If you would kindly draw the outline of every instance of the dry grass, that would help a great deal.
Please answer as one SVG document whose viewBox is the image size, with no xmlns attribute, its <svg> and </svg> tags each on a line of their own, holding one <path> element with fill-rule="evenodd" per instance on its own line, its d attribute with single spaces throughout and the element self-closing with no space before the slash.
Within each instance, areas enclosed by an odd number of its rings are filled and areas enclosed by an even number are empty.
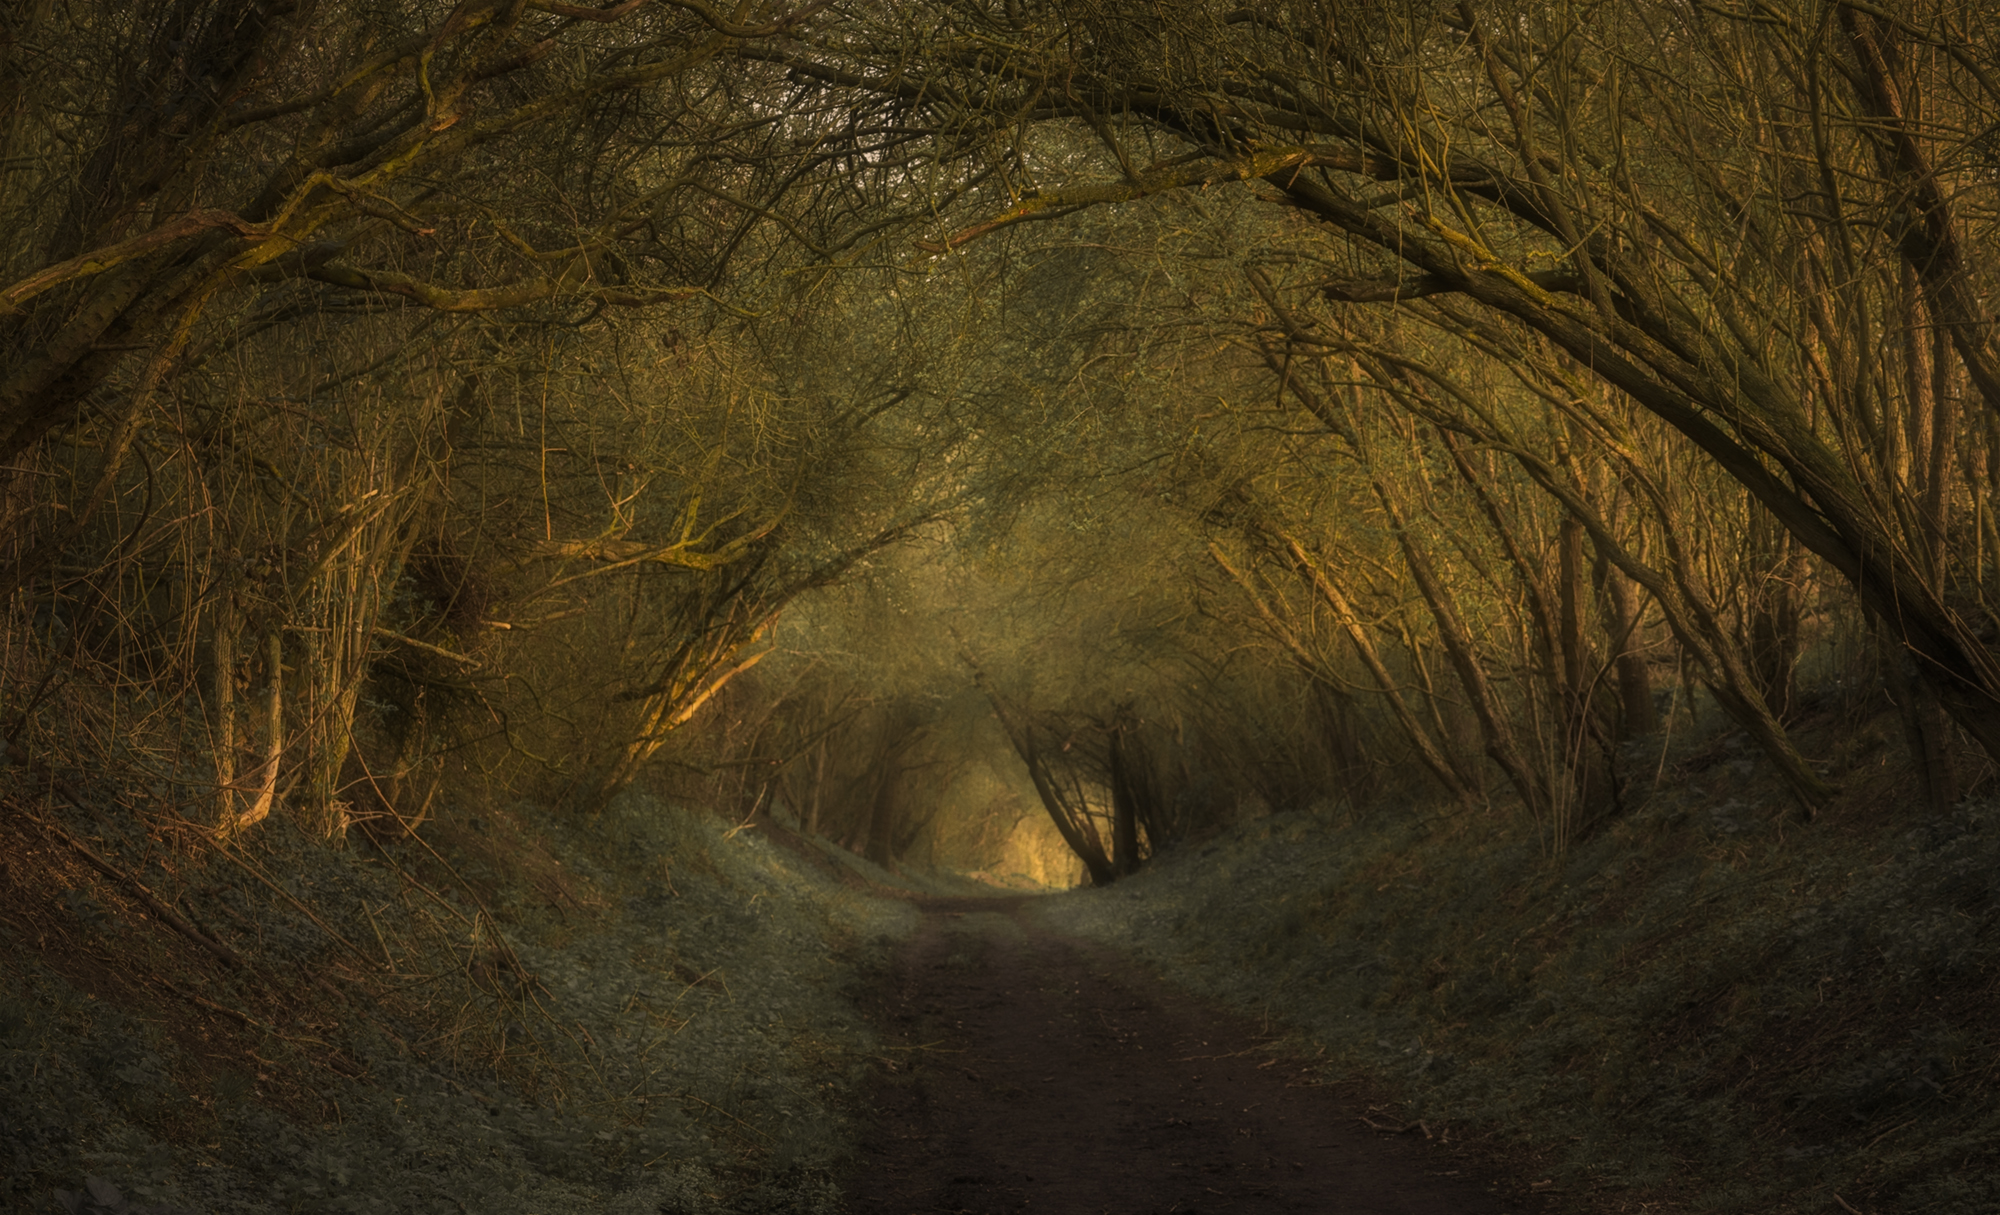
<svg viewBox="0 0 2000 1215">
<path fill-rule="evenodd" d="M 0 828 L 0 929 L 7 939 L 0 1110 L 12 1152 L 1 1197 L 14 1210 L 42 1210 L 57 1187 L 87 1196 L 92 1177 L 139 1206 L 224 1211 L 832 1210 L 830 1171 L 846 1143 L 838 1106 L 867 1040 L 842 991 L 879 936 L 899 931 L 906 908 L 874 899 L 760 837 L 630 794 L 589 827 L 519 805 L 499 809 L 441 799 L 431 822 L 414 834 L 378 817 L 334 849 L 280 819 L 224 852 L 163 806 L 115 807 L 89 784 L 75 788 L 82 807 L 49 803 L 15 779 Z M 123 879 L 92 866 L 59 832 L 73 836 Z M 173 912 L 187 931 L 168 925 L 146 899 Z"/>
<path fill-rule="evenodd" d="M 1436 1132 L 1513 1143 L 1583 1209 L 1835 1210 L 1834 1194 L 1863 1212 L 1986 1212 L 2000 1202 L 2000 1076 L 1990 1018 L 2000 975 L 2000 804 L 1974 800 L 1947 817 L 1925 816 L 1896 794 L 1908 776 L 1876 746 L 1852 748 L 1840 800 L 1811 828 L 1786 823 L 1783 789 L 1740 739 L 1721 733 L 1680 751 L 1664 786 L 1556 861 L 1503 818 L 1393 813 L 1272 816 L 1110 891 L 1070 895 L 1048 913 L 1076 929 L 1130 944 L 1194 988 L 1270 1017 L 1303 1055 L 1323 1052 L 1333 1072 L 1369 1076 Z"/>
</svg>

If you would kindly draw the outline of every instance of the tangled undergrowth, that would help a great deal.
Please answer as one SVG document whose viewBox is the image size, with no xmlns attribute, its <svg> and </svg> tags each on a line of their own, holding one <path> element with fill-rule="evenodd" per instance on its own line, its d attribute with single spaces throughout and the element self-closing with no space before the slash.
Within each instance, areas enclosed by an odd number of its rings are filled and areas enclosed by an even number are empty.
<svg viewBox="0 0 2000 1215">
<path fill-rule="evenodd" d="M 641 794 L 625 794 L 595 821 L 564 819 L 527 805 L 456 815 L 414 831 L 378 820 L 350 831 L 346 848 L 331 848 L 276 820 L 240 845 L 221 847 L 135 790 L 51 788 L 58 796 L 32 800 L 18 781 L 0 823 L 0 990 L 0 1198 L 12 1211 L 143 1212 L 825 1212 L 838 1206 L 830 1171 L 848 1143 L 840 1102 L 860 1073 L 871 1037 L 847 998 L 855 970 L 915 919 L 907 903 L 877 898 L 814 848 L 757 824 L 735 827 Z"/>
<path fill-rule="evenodd" d="M 2000 992 L 2000 801 L 1970 800 L 1942 818 L 1916 811 L 1878 730 L 1839 773 L 1848 795 L 1811 827 L 1787 824 L 1783 793 L 1739 736 L 1713 736 L 1686 752 L 1661 789 L 1556 860 L 1508 819 L 1329 809 L 1264 818 L 1105 891 L 1078 892 L 1042 906 L 1051 923 L 1132 949 L 1187 985 L 1283 1027 L 1277 1050 L 1324 1058 L 1330 1074 L 1362 1073 L 1405 1101 L 1410 1126 L 1463 1139 L 1487 1134 L 1537 1161 L 1550 1190 L 1607 1210 L 1676 1208 L 1739 1212 L 1845 1211 L 1968 1215 L 2000 1209 L 2000 1057 L 1992 1012 Z"/>
</svg>

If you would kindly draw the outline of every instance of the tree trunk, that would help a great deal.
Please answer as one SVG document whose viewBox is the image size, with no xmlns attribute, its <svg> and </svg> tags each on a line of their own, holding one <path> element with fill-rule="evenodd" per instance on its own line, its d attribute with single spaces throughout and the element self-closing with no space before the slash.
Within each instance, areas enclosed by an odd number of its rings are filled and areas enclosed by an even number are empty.
<svg viewBox="0 0 2000 1215">
<path fill-rule="evenodd" d="M 1111 732 L 1109 744 L 1111 788 L 1113 803 L 1113 866 L 1120 877 L 1136 873 L 1140 867 L 1138 848 L 1139 791 L 1128 769 L 1129 756 L 1123 741 L 1123 728 L 1116 728 Z"/>
<path fill-rule="evenodd" d="M 822 738 L 818 748 L 808 810 L 804 823 L 806 834 L 815 835 L 820 833 L 824 785 L 828 755 L 828 742 Z"/>
<path fill-rule="evenodd" d="M 1584 526 L 1573 515 L 1563 517 L 1558 536 L 1558 615 L 1559 643 L 1562 660 L 1561 678 L 1571 715 L 1581 717 L 1589 692 L 1589 662 L 1585 645 Z"/>
<path fill-rule="evenodd" d="M 253 802 L 227 828 L 232 832 L 246 829 L 264 820 L 274 806 L 280 764 L 284 749 L 283 726 L 283 674 L 282 625 L 273 620 L 264 640 L 265 662 L 268 681 L 265 709 L 266 754 L 255 775 L 255 796 Z"/>
<path fill-rule="evenodd" d="M 1116 881 L 1117 873 L 1094 827 L 1084 816 L 1082 806 L 1070 805 L 1042 757 L 1027 723 L 1017 721 L 1005 705 L 983 670 L 969 653 L 962 653 L 962 657 L 973 673 L 975 682 L 986 695 L 1011 743 L 1028 770 L 1039 799 L 1064 841 L 1083 863 L 1093 885 L 1106 887 Z"/>
<path fill-rule="evenodd" d="M 1403 698 L 1398 685 L 1337 583 L 1323 570 L 1299 541 L 1288 535 L 1279 535 L 1299 570 L 1304 573 L 1329 607 L 1376 683 L 1392 713 L 1424 763 L 1462 806 L 1469 808 L 1479 801 L 1476 791 L 1457 770 Z M 1241 583 L 1246 580 L 1230 566 L 1217 547 L 1211 545 L 1211 555 Z"/>
<path fill-rule="evenodd" d="M 1929 810 L 1941 814 L 1955 806 L 1960 796 L 1951 745 L 1951 726 L 1928 687 L 1910 671 L 1908 653 L 1885 634 L 1878 633 L 1885 688 L 1895 705 L 1903 731 L 1911 765 Z"/>
<path fill-rule="evenodd" d="M 1619 737 L 1629 739 L 1648 736 L 1658 731 L 1659 723 L 1649 665 L 1643 651 L 1643 641 L 1639 634 L 1642 610 L 1637 603 L 1631 582 L 1600 553 L 1596 557 L 1596 581 L 1603 599 L 1609 644 L 1615 659 L 1621 713 Z"/>
<path fill-rule="evenodd" d="M 226 577 L 218 596 L 213 633 L 213 655 L 212 690 L 214 725 L 212 745 L 216 786 L 216 829 L 222 833 L 233 829 L 236 812 L 236 713 L 235 698 L 237 621 L 234 604 L 233 584 Z"/>
<path fill-rule="evenodd" d="M 1373 489 L 1392 522 L 1406 562 L 1437 625 L 1440 640 L 1468 698 L 1483 738 L 1486 752 L 1504 772 L 1529 810 L 1539 819 L 1551 821 L 1557 809 L 1548 784 L 1526 764 L 1514 740 L 1504 707 L 1497 700 L 1471 635 L 1456 606 L 1409 527 L 1400 506 L 1384 482 L 1376 478 Z"/>
<path fill-rule="evenodd" d="M 1017 750 L 1030 772 L 1031 780 L 1044 807 L 1067 844 L 1085 865 L 1093 885 L 1107 886 L 1115 882 L 1118 872 L 1105 854 L 1101 842 L 1093 827 L 1081 819 L 1080 807 L 1070 805 L 1055 783 L 1053 776 L 1031 739 L 1016 738 Z"/>
<path fill-rule="evenodd" d="M 1655 501 L 1668 547 L 1671 578 L 1641 559 L 1620 542 L 1607 524 L 1556 467 L 1506 434 L 1487 428 L 1495 425 L 1491 418 L 1465 419 L 1462 429 L 1507 452 L 1535 483 L 1558 500 L 1571 516 L 1583 524 L 1598 552 L 1655 599 L 1678 643 L 1705 669 L 1708 684 L 1725 710 L 1745 729 L 1778 768 L 1809 818 L 1832 797 L 1833 790 L 1816 774 L 1756 692 L 1747 665 L 1733 641 L 1719 629 L 1712 609 L 1694 592 L 1664 501 Z M 1652 491 L 1640 468 L 1628 467 L 1628 472 L 1650 496 Z"/>
<path fill-rule="evenodd" d="M 1512 526 L 1485 481 L 1472 466 L 1458 437 L 1441 427 L 1436 432 L 1441 443 L 1446 447 L 1461 478 L 1473 493 L 1515 571 L 1524 593 L 1535 630 L 1534 648 L 1552 682 L 1556 679 L 1562 665 L 1558 653 L 1557 629 L 1542 571 L 1528 558 Z"/>
<path fill-rule="evenodd" d="M 893 824 L 896 802 L 896 769 L 890 768 L 878 773 L 867 819 L 862 856 L 885 869 L 893 865 Z"/>
<path fill-rule="evenodd" d="M 1801 617 L 1797 580 L 1804 573 L 1795 540 L 1755 501 L 1750 503 L 1750 548 L 1746 638 L 1747 659 L 1755 686 L 1777 720 L 1789 723 L 1796 706 L 1796 669 L 1801 647 Z"/>
</svg>

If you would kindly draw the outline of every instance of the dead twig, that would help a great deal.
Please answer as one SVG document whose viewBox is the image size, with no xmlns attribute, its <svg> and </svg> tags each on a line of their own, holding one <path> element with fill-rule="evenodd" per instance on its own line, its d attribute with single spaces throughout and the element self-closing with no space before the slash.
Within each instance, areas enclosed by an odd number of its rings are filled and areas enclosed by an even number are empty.
<svg viewBox="0 0 2000 1215">
<path fill-rule="evenodd" d="M 1420 1120 L 1407 1123 L 1400 1126 L 1379 1122 L 1368 1116 L 1362 1115 L 1356 1118 L 1372 1130 L 1382 1134 L 1399 1135 L 1421 1130 L 1427 1140 L 1434 1137 L 1424 1121 Z"/>
<path fill-rule="evenodd" d="M 66 843 L 97 871 L 126 888 L 162 923 L 228 965 L 240 968 L 245 966 L 243 959 L 228 947 L 202 933 L 167 905 L 135 876 L 113 865 L 63 828 L 51 821 L 30 815 L 40 826 Z M 61 784 L 56 787 L 66 799 L 82 808 L 82 803 Z"/>
<path fill-rule="evenodd" d="M 245 857 L 240 857 L 226 844 L 198 825 L 179 819 L 181 825 L 206 842 L 220 854 L 278 895 L 311 921 L 329 937 L 351 953 L 372 971 L 379 971 L 383 968 L 375 963 L 371 957 L 329 925 L 301 901 L 262 872 L 261 868 Z"/>
</svg>

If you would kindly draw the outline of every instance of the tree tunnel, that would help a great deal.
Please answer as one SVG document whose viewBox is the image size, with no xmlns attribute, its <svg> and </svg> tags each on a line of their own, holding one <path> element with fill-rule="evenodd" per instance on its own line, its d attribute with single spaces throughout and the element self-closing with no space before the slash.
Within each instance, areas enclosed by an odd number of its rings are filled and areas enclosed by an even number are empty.
<svg viewBox="0 0 2000 1215">
<path fill-rule="evenodd" d="M 830 1210 L 868 1084 L 920 1070 L 956 1101 L 1031 1092 L 1020 1076 L 949 1079 L 928 1052 L 964 1027 L 927 1006 L 1018 998 L 1046 1026 L 1099 1023 L 1064 1059 L 1176 1054 L 1255 1092 L 1202 1037 L 1251 1033 L 1187 1011 L 1124 967 L 1152 966 L 1289 1036 L 1283 1075 L 1316 1086 L 1340 1068 L 1396 1095 L 1337 1115 L 1401 1141 L 1449 1124 L 1565 1162 L 1518 1193 L 1580 1195 L 1614 1174 L 1636 1207 L 1681 1200 L 1745 1209 L 1994 1210 L 1995 793 L 2000 756 L 2000 21 L 1969 0 L 1611 0 L 1562 6 L 1516 0 L 897 0 L 19 1 L 0 20 L 0 1139 L 27 1145 L 0 1176 L 0 1205 L 77 1210 Z M 1201 1110 L 1143 1128 L 1084 1085 L 1066 1095 L 1174 1169 Z M 1205 1139 L 1232 1177 L 1292 1163 Z"/>
</svg>

